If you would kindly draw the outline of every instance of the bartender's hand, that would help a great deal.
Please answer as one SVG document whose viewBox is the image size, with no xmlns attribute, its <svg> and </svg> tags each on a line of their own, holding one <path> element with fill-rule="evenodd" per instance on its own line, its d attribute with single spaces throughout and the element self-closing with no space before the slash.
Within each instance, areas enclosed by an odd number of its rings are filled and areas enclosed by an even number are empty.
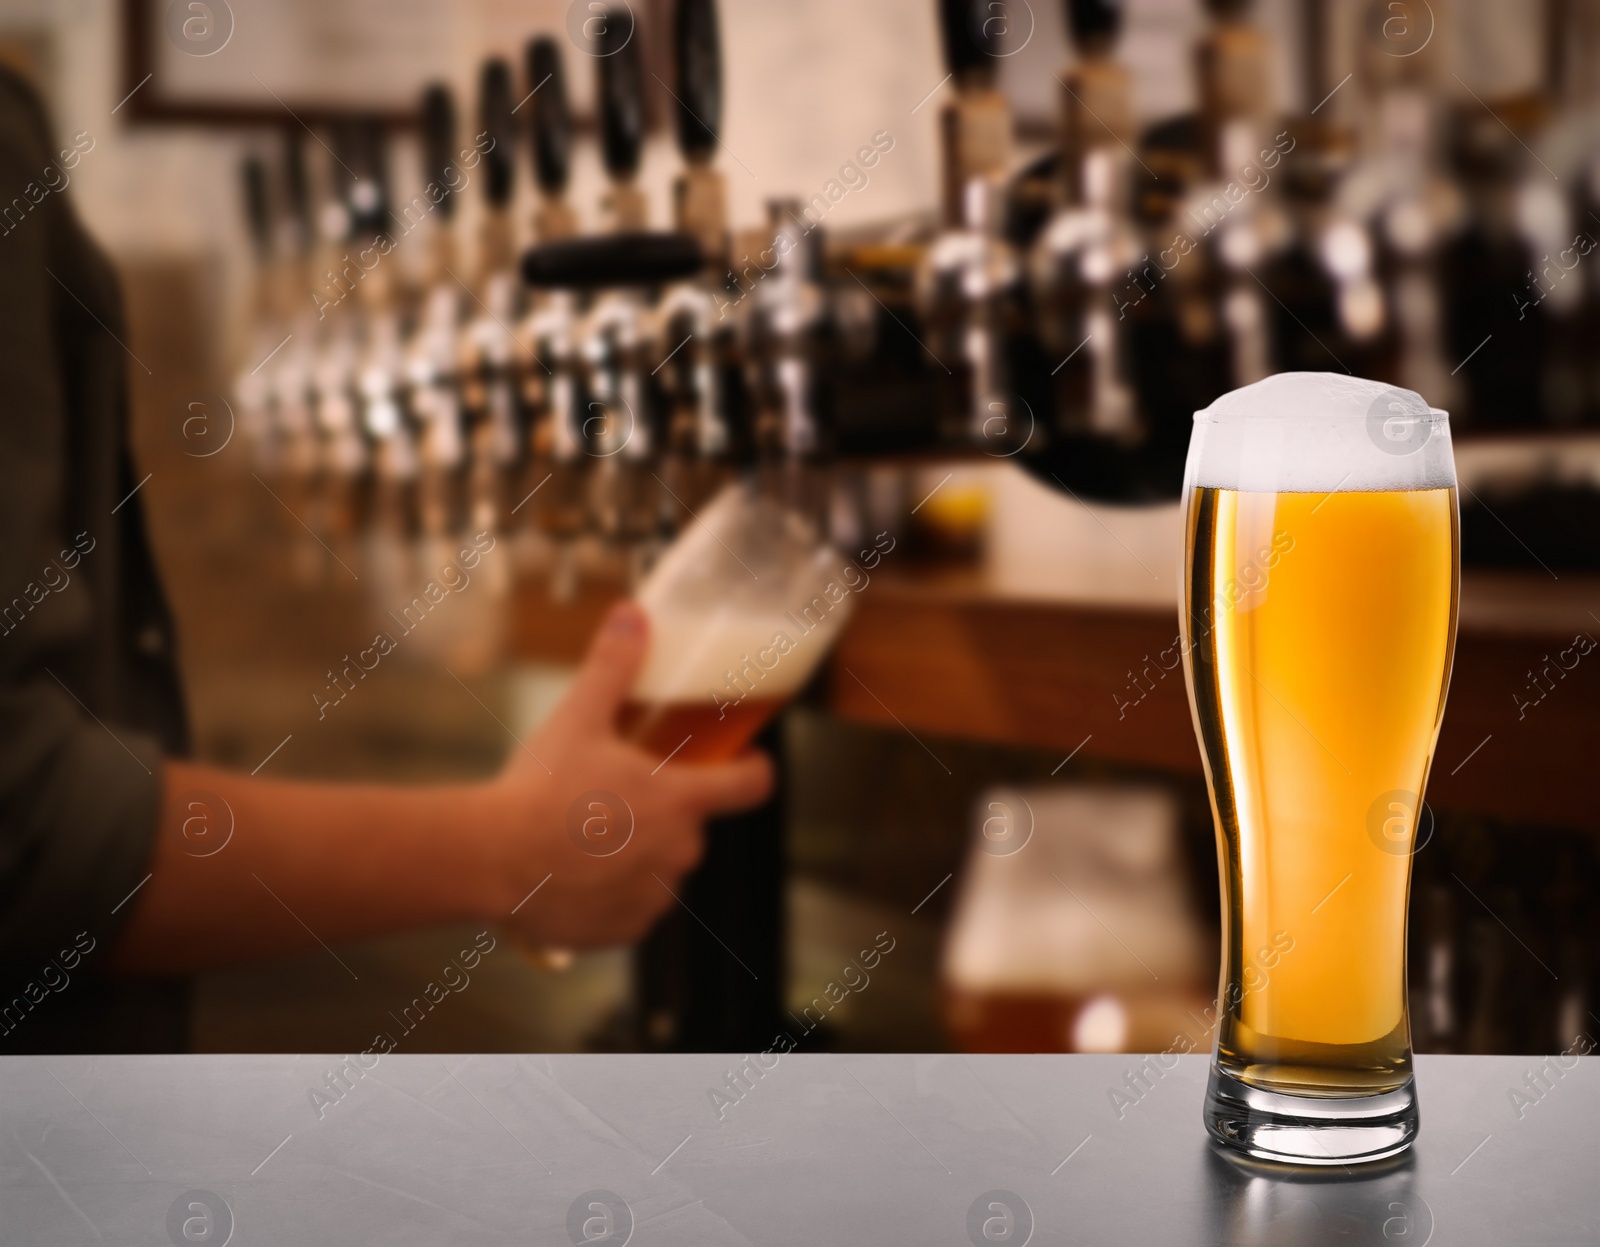
<svg viewBox="0 0 1600 1247">
<path fill-rule="evenodd" d="M 489 821 L 506 829 L 495 840 L 495 874 L 504 881 L 502 920 L 530 944 L 578 948 L 614 945 L 639 939 L 674 902 L 672 894 L 702 855 L 704 819 L 758 805 L 772 791 L 772 767 L 765 755 L 751 754 L 723 764 L 668 764 L 618 735 L 616 717 L 644 661 L 648 644 L 648 618 L 635 603 L 615 606 L 600 630 L 573 685 L 549 719 L 512 754 L 502 774 L 490 785 L 489 800 L 502 816 Z"/>
<path fill-rule="evenodd" d="M 630 603 L 610 615 L 567 696 L 546 724 L 513 753 L 503 772 L 489 783 L 408 786 L 268 779 L 172 759 L 164 764 L 154 849 L 128 902 L 129 918 L 115 949 L 114 966 L 123 971 L 165 975 L 435 924 L 465 922 L 501 924 L 535 947 L 578 948 L 623 944 L 639 938 L 674 901 L 671 894 L 701 855 L 704 818 L 760 803 L 771 790 L 771 765 L 759 754 L 716 765 L 666 763 L 619 737 L 614 719 L 646 655 L 648 620 Z"/>
</svg>

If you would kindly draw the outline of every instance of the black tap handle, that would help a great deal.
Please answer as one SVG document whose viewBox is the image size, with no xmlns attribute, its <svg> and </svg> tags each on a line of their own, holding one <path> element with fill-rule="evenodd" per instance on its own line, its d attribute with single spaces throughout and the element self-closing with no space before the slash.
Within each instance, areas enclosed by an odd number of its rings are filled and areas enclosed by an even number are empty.
<svg viewBox="0 0 1600 1247">
<path fill-rule="evenodd" d="M 449 174 L 455 160 L 457 118 L 453 98 L 447 86 L 435 83 L 427 87 L 422 98 L 422 131 L 425 164 L 424 175 L 438 196 L 437 208 L 442 218 L 449 219 L 454 213 L 453 191 Z"/>
<path fill-rule="evenodd" d="M 678 0 L 675 28 L 675 55 L 678 134 L 680 149 L 687 160 L 697 163 L 709 160 L 718 141 L 723 103 L 722 60 L 716 0 Z"/>
<path fill-rule="evenodd" d="M 1073 41 L 1080 55 L 1095 56 L 1109 52 L 1121 30 L 1125 8 L 1123 0 L 1066 0 L 1066 17 Z"/>
<path fill-rule="evenodd" d="M 549 196 L 561 195 L 569 181 L 572 143 L 572 125 L 560 47 L 552 38 L 541 36 L 529 41 L 526 50 L 527 89 L 531 94 L 531 131 L 533 166 L 538 187 Z"/>
<path fill-rule="evenodd" d="M 978 0 L 938 0 L 942 40 L 947 68 L 959 83 L 977 82 L 987 84 L 995 78 L 1006 22 L 992 11 L 991 5 Z"/>
<path fill-rule="evenodd" d="M 263 260 L 269 259 L 272 249 L 271 228 L 265 164 L 258 156 L 252 155 L 245 158 L 241 167 L 246 213 L 250 234 L 258 259 Z"/>
<path fill-rule="evenodd" d="M 643 231 L 585 237 L 540 244 L 524 252 L 521 269 L 524 280 L 534 288 L 587 289 L 620 286 L 651 286 L 695 276 L 707 261 L 697 237 L 691 234 Z"/>
<path fill-rule="evenodd" d="M 1204 0 L 1204 6 L 1212 18 L 1221 21 L 1237 21 L 1247 16 L 1252 6 L 1252 0 Z"/>
<path fill-rule="evenodd" d="M 631 15 L 608 9 L 604 17 L 604 29 L 598 40 L 599 101 L 602 149 L 606 170 L 614 180 L 630 180 L 639 168 L 644 129 L 641 67 L 637 40 Z"/>
<path fill-rule="evenodd" d="M 494 207 L 503 207 L 509 204 L 513 189 L 513 149 L 515 142 L 515 118 L 513 114 L 512 76 L 509 64 L 504 59 L 494 58 L 484 64 L 480 77 L 479 130 L 493 141 L 483 156 L 486 200 Z"/>
</svg>

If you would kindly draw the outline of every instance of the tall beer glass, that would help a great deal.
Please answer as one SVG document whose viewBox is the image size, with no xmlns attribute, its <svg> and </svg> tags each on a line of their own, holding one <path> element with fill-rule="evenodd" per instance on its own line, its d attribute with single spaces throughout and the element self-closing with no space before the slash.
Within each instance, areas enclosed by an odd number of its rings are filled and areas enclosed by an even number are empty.
<svg viewBox="0 0 1600 1247">
<path fill-rule="evenodd" d="M 621 731 L 647 748 L 676 761 L 721 761 L 735 756 L 815 671 L 869 579 L 861 564 L 844 560 L 811 521 L 748 479 L 730 483 L 685 529 L 641 584 L 637 597 L 651 622 L 650 651 L 620 718 Z M 861 562 L 876 563 L 876 552 Z"/>
<path fill-rule="evenodd" d="M 1206 1126 L 1222 1143 L 1258 1157 L 1304 1164 L 1344 1164 L 1392 1156 L 1409 1146 L 1419 1126 L 1408 1025 L 1405 955 L 1409 879 L 1419 811 L 1445 703 L 1456 630 L 1458 589 L 1458 508 L 1447 416 L 1410 391 L 1336 374 L 1276 375 L 1226 395 L 1195 416 L 1185 482 L 1187 512 L 1182 630 L 1191 709 L 1205 764 L 1218 841 L 1224 923 L 1217 1037 L 1205 1107 Z"/>
</svg>

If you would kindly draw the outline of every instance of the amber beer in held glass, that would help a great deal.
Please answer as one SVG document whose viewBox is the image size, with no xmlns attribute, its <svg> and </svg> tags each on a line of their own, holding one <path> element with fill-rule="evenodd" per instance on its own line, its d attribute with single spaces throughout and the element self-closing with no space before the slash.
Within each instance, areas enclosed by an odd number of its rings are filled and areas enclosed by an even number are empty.
<svg viewBox="0 0 1600 1247">
<path fill-rule="evenodd" d="M 1422 797 L 1444 709 L 1456 629 L 1458 590 L 1458 503 L 1447 417 L 1412 392 L 1342 375 L 1281 374 L 1224 396 L 1195 418 L 1187 469 L 1183 626 L 1186 677 L 1217 830 L 1223 905 L 1223 948 L 1216 1047 L 1205 1107 L 1206 1126 L 1222 1143 L 1260 1158 L 1304 1164 L 1344 1164 L 1392 1156 L 1408 1147 L 1419 1128 L 1408 1024 L 1405 956 L 1409 877 Z"/>
<path fill-rule="evenodd" d="M 735 757 L 815 671 L 849 613 L 866 575 L 843 559 L 809 521 L 749 480 L 730 483 L 687 527 L 646 578 L 636 597 L 651 621 L 648 658 L 618 719 L 622 732 L 651 751 L 677 762 L 716 762 Z"/>
</svg>

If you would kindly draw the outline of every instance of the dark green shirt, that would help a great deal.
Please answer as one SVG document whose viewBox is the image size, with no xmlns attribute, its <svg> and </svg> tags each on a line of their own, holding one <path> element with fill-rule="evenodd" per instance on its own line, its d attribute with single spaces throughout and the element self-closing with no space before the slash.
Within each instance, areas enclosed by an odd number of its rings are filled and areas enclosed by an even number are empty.
<svg viewBox="0 0 1600 1247">
<path fill-rule="evenodd" d="M 173 656 L 174 635 L 146 539 L 139 483 L 127 446 L 126 331 L 115 273 L 71 210 L 66 191 L 83 153 L 53 141 L 41 102 L 19 78 L 0 69 L 0 578 L 0 1051 L 131 1051 L 182 1047 L 182 986 L 171 983 L 118 983 L 104 977 L 116 937 L 150 868 L 160 800 L 162 757 L 185 747 L 184 715 Z"/>
</svg>

